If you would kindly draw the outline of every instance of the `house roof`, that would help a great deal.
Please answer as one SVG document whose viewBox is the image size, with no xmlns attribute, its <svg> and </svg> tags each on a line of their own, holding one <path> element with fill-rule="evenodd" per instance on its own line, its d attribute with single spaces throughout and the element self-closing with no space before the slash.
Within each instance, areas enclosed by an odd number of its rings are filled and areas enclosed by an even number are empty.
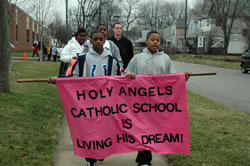
<svg viewBox="0 0 250 166">
<path fill-rule="evenodd" d="M 179 19 L 181 20 L 177 20 L 175 24 L 176 24 L 176 28 L 184 28 L 185 26 L 185 20 L 183 19 Z"/>
<path fill-rule="evenodd" d="M 134 42 L 139 42 L 137 43 L 141 42 L 145 42 L 146 41 L 147 33 L 151 30 L 142 30 L 141 33 L 142 37 Z"/>
</svg>

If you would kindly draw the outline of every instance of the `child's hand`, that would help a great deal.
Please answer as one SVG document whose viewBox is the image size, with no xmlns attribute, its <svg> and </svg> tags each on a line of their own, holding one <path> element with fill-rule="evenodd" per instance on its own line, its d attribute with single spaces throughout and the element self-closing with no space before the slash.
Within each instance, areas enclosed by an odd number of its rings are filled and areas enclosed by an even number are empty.
<svg viewBox="0 0 250 166">
<path fill-rule="evenodd" d="M 133 72 L 129 72 L 131 73 L 126 74 L 126 77 L 131 79 L 135 79 L 136 77 L 136 76 Z"/>
<path fill-rule="evenodd" d="M 124 72 L 124 68 L 122 67 L 120 67 L 120 71 L 123 73 Z"/>
<path fill-rule="evenodd" d="M 56 78 L 58 77 L 49 77 L 48 82 L 49 83 L 57 84 L 56 83 Z"/>
<path fill-rule="evenodd" d="M 191 73 L 193 72 L 184 72 L 186 80 L 187 82 L 189 78 Z"/>
</svg>

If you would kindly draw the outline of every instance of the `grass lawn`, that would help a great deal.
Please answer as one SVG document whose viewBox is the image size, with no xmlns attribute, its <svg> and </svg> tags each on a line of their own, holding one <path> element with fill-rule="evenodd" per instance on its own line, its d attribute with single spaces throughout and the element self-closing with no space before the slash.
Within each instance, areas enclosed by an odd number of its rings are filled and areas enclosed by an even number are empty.
<svg viewBox="0 0 250 166">
<path fill-rule="evenodd" d="M 250 115 L 239 111 L 233 110 L 197 94 L 188 91 L 187 96 L 187 100 L 189 116 L 190 138 L 190 150 L 191 154 L 190 156 L 175 154 L 171 154 L 165 156 L 173 166 L 238 166 L 243 166 L 250 165 L 250 132 L 249 128 L 250 124 Z"/>
<path fill-rule="evenodd" d="M 26 57 L 32 57 L 33 51 L 31 50 L 25 50 L 27 51 L 19 51 L 13 52 L 11 53 L 11 57 L 23 57 L 24 56 L 24 52 L 26 53 Z M 36 54 L 35 56 L 37 56 Z"/>
<path fill-rule="evenodd" d="M 201 64 L 210 65 L 216 66 L 230 68 L 239 69 L 241 68 L 240 65 L 241 57 L 239 56 L 232 56 L 214 55 L 199 55 L 185 54 L 187 55 L 180 54 L 176 54 L 174 55 L 170 55 L 171 60 L 175 60 L 179 61 L 195 63 Z"/>
<path fill-rule="evenodd" d="M 59 67 L 59 63 L 35 62 L 24 61 L 22 62 L 16 62 L 12 63 L 12 70 L 10 86 L 11 92 L 7 94 L 0 94 L 0 166 L 53 166 L 53 156 L 57 140 L 59 127 L 63 113 L 56 89 L 55 85 L 44 83 L 16 83 L 17 79 L 32 78 L 47 78 L 58 74 Z M 206 98 L 188 91 L 187 99 L 189 116 L 190 130 L 190 143 L 191 155 L 188 156 L 176 154 L 166 155 L 167 160 L 174 166 L 222 166 L 220 165 L 233 166 L 237 165 L 244 166 L 249 165 L 250 161 L 250 132 L 249 128 L 250 122 L 250 115 L 239 111 L 232 110 Z"/>
<path fill-rule="evenodd" d="M 57 93 L 56 86 L 48 83 L 16 83 L 17 79 L 32 78 L 47 78 L 58 74 L 59 67 L 59 63 L 45 63 L 24 61 L 26 62 L 18 62 L 12 63 L 12 73 L 10 79 L 10 86 L 11 92 L 7 94 L 0 94 L 0 166 L 48 166 L 53 165 L 53 156 L 55 147 L 57 142 L 58 130 L 61 120 L 63 112 Z"/>
</svg>

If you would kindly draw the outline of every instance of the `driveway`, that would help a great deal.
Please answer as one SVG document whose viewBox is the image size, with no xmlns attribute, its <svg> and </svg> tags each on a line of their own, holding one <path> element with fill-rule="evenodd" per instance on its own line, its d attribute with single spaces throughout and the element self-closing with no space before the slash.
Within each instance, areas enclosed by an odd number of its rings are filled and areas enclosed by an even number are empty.
<svg viewBox="0 0 250 166">
<path fill-rule="evenodd" d="M 250 113 L 250 73 L 246 74 L 242 74 L 240 70 L 223 68 L 219 67 L 204 65 L 188 63 L 173 61 L 175 67 L 177 72 L 184 72 L 186 71 L 195 73 L 204 72 L 217 72 L 217 75 L 205 76 L 194 76 L 189 79 L 187 83 L 187 89 L 200 94 L 231 108 L 249 113 Z"/>
</svg>

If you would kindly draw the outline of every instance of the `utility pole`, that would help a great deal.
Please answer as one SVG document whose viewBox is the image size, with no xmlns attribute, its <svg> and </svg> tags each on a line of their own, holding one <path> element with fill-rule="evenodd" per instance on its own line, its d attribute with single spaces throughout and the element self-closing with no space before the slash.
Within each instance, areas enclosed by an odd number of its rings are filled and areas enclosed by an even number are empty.
<svg viewBox="0 0 250 166">
<path fill-rule="evenodd" d="M 65 0 L 66 4 L 66 35 L 68 38 L 68 0 Z"/>
<path fill-rule="evenodd" d="M 184 33 L 184 46 L 183 44 L 184 48 L 184 54 L 186 54 L 186 44 L 187 38 L 186 40 L 187 28 L 187 0 L 185 0 L 185 20 Z"/>
<path fill-rule="evenodd" d="M 42 51 L 43 47 L 42 49 L 43 35 L 43 30 L 42 19 L 41 21 L 42 18 L 41 13 L 42 15 L 41 8 L 42 4 L 41 6 L 41 0 L 39 0 L 38 3 L 39 3 L 38 6 L 38 15 L 39 29 L 39 33 L 40 47 L 40 48 L 39 54 L 40 53 L 39 59 L 40 57 L 40 62 L 44 61 L 43 60 L 42 58 L 43 54 L 42 56 Z"/>
<path fill-rule="evenodd" d="M 102 0 L 100 0 L 99 9 L 99 26 L 101 23 L 101 12 Z"/>
</svg>

